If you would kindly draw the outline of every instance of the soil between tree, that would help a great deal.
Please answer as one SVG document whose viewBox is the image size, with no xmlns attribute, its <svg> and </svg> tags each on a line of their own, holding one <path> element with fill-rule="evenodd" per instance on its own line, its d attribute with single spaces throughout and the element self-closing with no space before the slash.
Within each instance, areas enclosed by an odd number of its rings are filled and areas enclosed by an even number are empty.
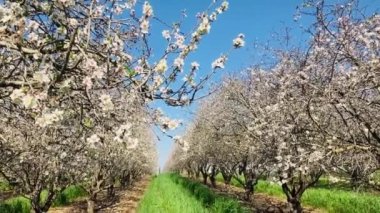
<svg viewBox="0 0 380 213">
<path fill-rule="evenodd" d="M 209 188 L 218 194 L 236 199 L 244 206 L 248 208 L 253 212 L 264 213 L 286 213 L 291 212 L 286 200 L 272 196 L 267 195 L 263 193 L 255 193 L 253 197 L 251 202 L 244 201 L 243 196 L 244 198 L 244 189 L 230 185 L 226 185 L 223 183 L 219 183 L 216 188 L 210 187 Z M 307 206 L 303 206 L 304 213 L 325 213 L 326 211 L 319 209 L 314 208 Z"/>
<path fill-rule="evenodd" d="M 133 213 L 137 212 L 138 203 L 142 198 L 146 189 L 147 189 L 151 179 L 150 177 L 146 177 L 141 180 L 137 182 L 131 187 L 125 190 L 117 190 L 115 197 L 116 201 L 111 203 L 107 202 L 98 202 L 101 204 L 100 208 L 95 212 L 104 213 Z M 51 208 L 48 212 L 51 213 L 85 213 L 86 211 L 87 204 L 85 199 L 76 202 L 69 206 Z"/>
</svg>

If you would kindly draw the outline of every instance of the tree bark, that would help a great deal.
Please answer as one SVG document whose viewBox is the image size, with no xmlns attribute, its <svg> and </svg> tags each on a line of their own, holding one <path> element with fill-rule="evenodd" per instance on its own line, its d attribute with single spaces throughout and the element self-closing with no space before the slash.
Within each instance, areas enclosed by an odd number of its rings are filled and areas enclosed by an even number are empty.
<svg viewBox="0 0 380 213">
<path fill-rule="evenodd" d="M 216 186 L 216 181 L 215 174 L 211 174 L 213 175 L 210 175 L 210 181 L 213 188 L 217 187 Z"/>
<path fill-rule="evenodd" d="M 200 172 L 198 171 L 194 173 L 196 174 L 195 175 L 196 179 L 199 179 L 200 175 Z"/>
<path fill-rule="evenodd" d="M 40 204 L 34 204 L 36 203 L 32 202 L 32 207 L 35 213 L 44 213 L 44 212 L 40 206 L 38 205 Z"/>
<path fill-rule="evenodd" d="M 230 184 L 232 178 L 232 175 L 228 175 L 226 172 L 222 172 L 223 179 L 225 184 L 227 185 L 231 185 Z"/>
<path fill-rule="evenodd" d="M 107 194 L 108 198 L 113 198 L 115 195 L 114 185 L 112 183 L 107 190 Z"/>
<path fill-rule="evenodd" d="M 55 198 L 56 193 L 52 190 L 49 190 L 48 193 L 48 195 L 44 204 L 42 208 L 43 213 L 44 212 L 48 212 L 49 209 L 53 203 L 53 202 Z M 65 189 L 63 188 L 62 187 L 61 192 Z"/>
<path fill-rule="evenodd" d="M 208 176 L 206 173 L 202 173 L 203 180 L 203 184 L 207 185 L 205 184 L 207 184 L 207 180 Z"/>
<path fill-rule="evenodd" d="M 249 180 L 247 180 L 244 187 L 245 189 L 245 195 L 244 199 L 247 201 L 250 201 L 251 199 L 251 195 L 252 195 L 254 191 L 253 188 L 254 190 L 253 180 L 251 179 Z"/>
<path fill-rule="evenodd" d="M 89 198 L 87 201 L 87 213 L 94 213 L 95 209 L 95 200 L 93 198 Z"/>
<path fill-rule="evenodd" d="M 33 192 L 31 200 L 31 204 L 33 209 L 36 213 L 43 213 L 43 210 L 41 206 L 40 205 L 40 199 L 41 189 L 39 188 L 37 189 Z"/>
<path fill-rule="evenodd" d="M 302 213 L 303 211 L 301 204 L 302 203 L 298 200 L 300 199 L 294 198 L 291 199 L 287 201 L 291 204 L 292 212 L 295 213 Z"/>
</svg>

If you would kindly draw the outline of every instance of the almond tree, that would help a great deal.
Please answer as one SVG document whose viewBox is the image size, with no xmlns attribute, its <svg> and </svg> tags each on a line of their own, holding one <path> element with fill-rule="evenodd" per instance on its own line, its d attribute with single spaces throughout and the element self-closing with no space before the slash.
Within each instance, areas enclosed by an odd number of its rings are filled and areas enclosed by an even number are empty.
<svg viewBox="0 0 380 213">
<path fill-rule="evenodd" d="M 315 17 L 315 23 L 306 31 L 312 35 L 307 49 L 280 50 L 276 52 L 276 60 L 273 66 L 268 66 L 263 69 L 250 68 L 247 73 L 230 79 L 224 88 L 227 93 L 220 92 L 208 100 L 211 104 L 200 109 L 198 117 L 204 126 L 206 121 L 218 127 L 214 129 L 201 127 L 202 133 L 200 139 L 204 139 L 213 146 L 219 141 L 221 147 L 226 146 L 224 139 L 231 133 L 231 129 L 238 130 L 235 137 L 244 141 L 235 147 L 246 151 L 241 160 L 241 171 L 260 171 L 256 160 L 264 155 L 261 168 L 268 168 L 269 176 L 279 181 L 293 212 L 302 212 L 301 197 L 307 189 L 317 183 L 322 174 L 332 172 L 342 175 L 349 175 L 354 185 L 368 182 L 369 175 L 379 169 L 379 118 L 379 50 L 380 39 L 379 34 L 380 19 L 378 15 L 365 17 L 355 1 L 339 5 L 329 5 L 323 0 L 307 0 L 300 12 Z M 199 146 L 208 147 L 204 144 L 190 143 L 190 150 Z M 234 116 L 228 116 L 228 110 L 234 112 Z M 217 156 L 218 150 L 213 149 L 213 155 Z M 197 159 L 196 156 L 187 156 L 191 159 Z M 246 174 L 246 181 L 251 179 Z M 198 133 L 192 130 L 191 134 Z"/>
<path fill-rule="evenodd" d="M 168 29 L 162 32 L 163 41 L 167 40 L 167 47 L 160 52 L 153 53 L 150 44 L 151 21 L 158 20 L 149 2 L 145 1 L 142 5 L 133 0 L 120 1 L 106 0 L 83 0 L 79 1 L 56 0 L 52 1 L 2 1 L 0 8 L 0 112 L 3 122 L 0 127 L 0 152 L 5 161 L 0 166 L 1 175 L 14 182 L 24 195 L 31 197 L 35 212 L 47 212 L 57 191 L 72 183 L 82 183 L 92 179 L 94 183 L 85 188 L 90 191 L 89 212 L 93 211 L 95 205 L 92 199 L 100 189 L 111 188 L 117 176 L 130 181 L 151 170 L 152 161 L 146 154 L 152 152 L 149 142 L 153 138 L 143 134 L 152 123 L 159 124 L 165 129 L 174 128 L 178 123 L 147 107 L 152 100 L 160 99 L 173 107 L 191 103 L 196 97 L 196 93 L 203 88 L 207 80 L 218 70 L 224 68 L 229 53 L 223 54 L 213 62 L 209 73 L 196 80 L 195 75 L 200 65 L 194 61 L 187 69 L 185 62 L 189 54 L 195 51 L 203 37 L 209 33 L 213 22 L 228 9 L 228 1 L 213 1 L 209 8 L 197 17 L 197 24 L 192 32 L 184 33 L 181 29 L 181 24 L 167 25 Z M 45 204 L 40 205 L 39 195 L 44 188 L 52 192 Z M 23 172 L 29 163 L 40 170 L 32 176 Z M 244 45 L 243 35 L 238 35 L 233 44 L 236 49 Z M 138 153 L 131 153 L 131 147 L 140 147 Z M 91 165 L 94 170 L 84 170 L 84 165 Z M 39 157 L 30 152 L 31 148 L 42 155 Z M 31 185 L 27 179 L 39 180 Z M 182 83 L 177 82 L 183 77 L 187 80 Z M 137 157 L 145 163 L 137 164 Z M 117 171 L 115 165 L 123 165 Z M 27 164 L 20 157 L 28 159 Z M 77 159 L 69 162 L 68 159 Z"/>
</svg>

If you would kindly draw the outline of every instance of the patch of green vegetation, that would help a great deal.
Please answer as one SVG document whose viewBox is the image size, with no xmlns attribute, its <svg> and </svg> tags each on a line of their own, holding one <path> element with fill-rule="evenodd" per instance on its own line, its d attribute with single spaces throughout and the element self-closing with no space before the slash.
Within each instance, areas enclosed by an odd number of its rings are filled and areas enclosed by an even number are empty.
<svg viewBox="0 0 380 213">
<path fill-rule="evenodd" d="M 62 193 L 58 194 L 53 204 L 53 206 L 63 206 L 73 202 L 79 198 L 87 196 L 87 192 L 82 187 L 72 185 L 74 186 L 70 186 L 63 191 Z"/>
<path fill-rule="evenodd" d="M 0 212 L 3 213 L 23 213 L 30 212 L 31 208 L 31 205 L 29 200 L 28 199 L 21 196 L 16 196 L 18 197 L 11 198 L 7 200 L 2 203 L 0 203 Z M 70 186 L 67 188 L 61 193 L 57 195 L 53 203 L 53 206 L 63 206 L 71 203 L 77 199 L 81 197 L 86 197 L 87 193 L 82 187 L 78 186 Z M 41 201 L 45 201 L 47 196 L 47 192 L 43 191 L 41 194 Z"/>
<path fill-rule="evenodd" d="M 14 198 L 9 199 L 2 203 L 0 203 L 0 212 L 5 213 L 29 213 L 31 208 L 31 205 L 28 199 L 27 199 L 23 197 L 19 196 Z"/>
<path fill-rule="evenodd" d="M 325 209 L 329 212 L 344 213 L 375 213 L 380 211 L 380 197 L 367 193 L 352 192 L 348 192 L 344 190 L 332 189 L 317 189 L 313 188 L 306 191 L 302 198 L 302 203 L 308 205 L 319 208 Z"/>
<path fill-rule="evenodd" d="M 235 212 L 246 212 L 246 210 L 241 207 L 239 203 L 235 200 L 228 198 L 220 196 L 211 191 L 208 187 L 198 182 L 192 181 L 187 178 L 185 178 L 176 174 L 171 174 L 170 176 L 174 182 L 180 185 L 188 191 L 200 201 L 205 207 L 209 209 L 210 212 L 226 213 Z"/>
<path fill-rule="evenodd" d="M 184 213 L 203 213 L 207 211 L 198 200 L 194 197 L 185 189 L 180 187 L 172 181 L 170 175 L 164 174 L 165 175 L 160 175 L 153 179 L 146 192 L 141 202 L 139 203 L 138 212 L 143 213 L 149 213 L 153 212 L 162 213 L 175 213 L 179 212 Z"/>
<path fill-rule="evenodd" d="M 231 213 L 236 213 L 245 212 L 245 211 L 236 200 L 219 196 L 212 192 L 207 186 L 180 176 L 176 174 L 163 174 L 154 179 L 140 204 L 139 205 L 139 212 L 145 213 L 146 212 L 166 212 L 170 213 L 173 212 L 196 213 L 200 212 Z"/>
<path fill-rule="evenodd" d="M 5 191 L 7 191 L 11 189 L 10 185 L 4 180 L 0 179 L 0 192 Z"/>
<path fill-rule="evenodd" d="M 281 187 L 277 184 L 267 181 L 265 181 L 259 180 L 257 186 L 256 184 L 255 192 L 268 194 L 269 195 L 282 198 L 286 198 L 284 193 L 283 192 Z"/>
</svg>

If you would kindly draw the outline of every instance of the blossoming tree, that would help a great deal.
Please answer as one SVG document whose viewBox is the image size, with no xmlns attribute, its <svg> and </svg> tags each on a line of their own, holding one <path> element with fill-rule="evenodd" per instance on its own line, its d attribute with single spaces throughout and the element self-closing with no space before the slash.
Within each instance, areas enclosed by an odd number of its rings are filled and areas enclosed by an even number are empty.
<svg viewBox="0 0 380 213">
<path fill-rule="evenodd" d="M 153 52 L 150 46 L 151 22 L 158 20 L 150 3 L 146 1 L 141 4 L 134 0 L 117 1 L 111 0 L 54 0 L 52 1 L 2 1 L 0 7 L 0 114 L 2 121 L 0 125 L 0 151 L 1 159 L 0 174 L 13 184 L 21 193 L 30 199 L 35 212 L 44 212 L 48 210 L 57 192 L 70 184 L 83 183 L 89 192 L 88 212 L 92 212 L 95 207 L 95 197 L 100 190 L 109 189 L 111 195 L 116 178 L 130 182 L 144 174 L 152 171 L 154 153 L 152 142 L 153 138 L 149 130 L 151 124 L 159 124 L 164 130 L 178 127 L 178 122 L 172 120 L 159 111 L 147 107 L 151 101 L 160 99 L 171 106 L 179 106 L 191 103 L 210 77 L 219 69 L 223 69 L 228 57 L 228 53 L 223 54 L 213 62 L 209 72 L 197 80 L 195 76 L 200 66 L 196 61 L 186 66 L 187 56 L 196 50 L 201 41 L 211 30 L 211 25 L 229 6 L 227 1 L 213 1 L 210 7 L 199 15 L 194 30 L 188 33 L 183 32 L 180 25 L 164 25 L 168 28 L 162 32 L 163 39 L 168 45 L 160 52 Z M 244 45 L 243 35 L 239 35 L 233 42 L 235 49 Z M 48 198 L 45 203 L 39 201 L 43 189 L 49 190 Z M 27 168 L 35 168 L 33 175 Z"/>
</svg>

